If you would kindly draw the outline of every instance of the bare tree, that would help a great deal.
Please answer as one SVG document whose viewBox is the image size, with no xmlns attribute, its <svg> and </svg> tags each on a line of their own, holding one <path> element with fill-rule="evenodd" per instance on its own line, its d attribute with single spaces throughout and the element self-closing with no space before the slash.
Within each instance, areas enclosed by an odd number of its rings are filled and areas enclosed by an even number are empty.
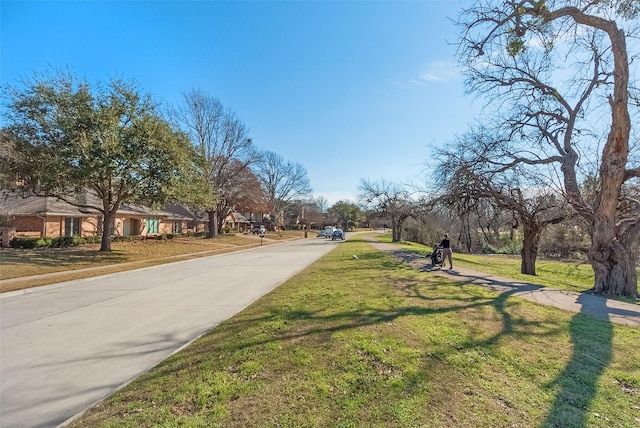
<svg viewBox="0 0 640 428">
<path fill-rule="evenodd" d="M 294 200 L 310 194 L 312 190 L 308 178 L 306 169 L 301 164 L 288 162 L 280 155 L 269 151 L 262 153 L 260 161 L 255 164 L 255 172 L 260 181 L 263 188 L 267 195 L 272 217 L 277 225 L 284 226 L 284 213 L 290 203 Z"/>
<path fill-rule="evenodd" d="M 401 241 L 402 227 L 404 221 L 414 214 L 415 204 L 408 190 L 402 185 L 384 180 L 377 182 L 362 179 L 360 183 L 359 188 L 359 200 L 365 207 L 375 212 L 380 216 L 385 216 L 390 218 L 392 231 L 392 242 L 397 242 Z"/>
<path fill-rule="evenodd" d="M 489 160 L 495 157 L 494 151 L 502 152 L 504 142 L 513 140 L 513 136 L 503 137 L 497 132 L 489 133 L 485 127 L 463 135 L 439 153 L 440 163 L 436 169 L 440 185 L 446 191 L 441 198 L 455 206 L 473 206 L 477 209 L 484 205 L 480 202 L 485 200 L 500 210 L 507 210 L 512 213 L 511 229 L 521 228 L 523 235 L 521 255 L 521 273 L 535 275 L 536 271 L 535 267 L 538 251 L 538 244 L 543 231 L 546 226 L 559 223 L 568 216 L 566 206 L 561 197 L 548 186 L 538 168 L 532 169 L 526 165 L 515 165 L 508 169 L 498 168 Z"/>
<path fill-rule="evenodd" d="M 190 137 L 198 155 L 197 170 L 200 179 L 206 188 L 194 195 L 193 202 L 198 205 L 209 215 L 209 227 L 208 238 L 218 237 L 227 216 L 231 211 L 241 194 L 236 191 L 248 167 L 258 159 L 257 153 L 249 136 L 248 129 L 233 111 L 224 108 L 220 100 L 198 89 L 183 93 L 182 105 L 173 113 L 179 124 Z"/>
<path fill-rule="evenodd" d="M 315 203 L 318 208 L 319 212 L 322 213 L 326 212 L 326 211 L 328 207 L 328 203 L 327 199 L 321 196 L 314 200 Z"/>
<path fill-rule="evenodd" d="M 312 198 L 302 201 L 302 223 L 305 224 L 307 229 L 316 228 L 321 228 L 325 223 L 325 214 L 328 204 L 327 199 L 321 196 L 317 198 Z"/>
<path fill-rule="evenodd" d="M 587 221 L 592 241 L 588 256 L 595 273 L 594 291 L 603 294 L 638 296 L 633 249 L 640 234 L 639 211 L 622 214 L 619 207 L 623 184 L 640 176 L 640 167 L 630 164 L 631 108 L 638 107 L 631 101 L 634 89 L 631 84 L 629 64 L 637 54 L 628 52 L 627 37 L 637 32 L 639 7 L 637 2 L 576 0 L 540 1 L 529 0 L 479 1 L 462 13 L 460 21 L 461 37 L 459 52 L 461 62 L 466 66 L 469 91 L 488 96 L 496 110 L 493 114 L 504 119 L 501 124 L 514 138 L 502 141 L 501 155 L 488 160 L 499 171 L 519 165 L 549 166 L 557 175 L 566 197 L 573 208 Z M 586 199 L 581 187 L 582 169 L 590 162 L 597 164 L 598 171 L 596 196 L 593 205 Z"/>
</svg>

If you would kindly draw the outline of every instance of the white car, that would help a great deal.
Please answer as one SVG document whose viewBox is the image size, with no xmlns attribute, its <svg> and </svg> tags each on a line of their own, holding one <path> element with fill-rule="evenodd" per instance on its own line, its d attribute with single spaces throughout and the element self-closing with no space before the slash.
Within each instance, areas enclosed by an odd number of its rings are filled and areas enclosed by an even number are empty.
<svg viewBox="0 0 640 428">
<path fill-rule="evenodd" d="M 267 229 L 262 225 L 258 226 L 254 226 L 252 230 L 252 233 L 255 234 L 265 235 L 267 233 Z"/>
<path fill-rule="evenodd" d="M 332 227 L 326 227 L 326 228 L 320 231 L 317 236 L 318 237 L 330 238 L 336 229 Z"/>
</svg>

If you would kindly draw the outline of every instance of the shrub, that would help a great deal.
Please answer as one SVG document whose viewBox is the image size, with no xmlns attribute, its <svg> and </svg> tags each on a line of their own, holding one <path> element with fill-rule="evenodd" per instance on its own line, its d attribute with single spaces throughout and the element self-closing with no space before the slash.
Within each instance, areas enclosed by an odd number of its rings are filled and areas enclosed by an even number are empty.
<svg viewBox="0 0 640 428">
<path fill-rule="evenodd" d="M 45 247 L 51 245 L 51 238 L 25 238 L 15 237 L 10 241 L 10 246 L 14 248 L 28 249 L 32 249 L 40 247 Z"/>
<path fill-rule="evenodd" d="M 145 239 L 147 237 L 140 235 L 133 235 L 129 236 L 112 236 L 111 240 L 113 241 L 111 242 L 126 242 L 141 241 Z"/>
<path fill-rule="evenodd" d="M 51 243 L 51 247 L 57 248 L 64 247 L 68 247 L 74 245 L 74 237 L 72 236 L 65 236 L 61 237 L 53 238 Z"/>
<path fill-rule="evenodd" d="M 92 236 L 88 236 L 81 238 L 84 239 L 84 243 L 89 244 L 101 243 L 101 239 L 102 239 L 101 235 L 90 235 Z"/>
<path fill-rule="evenodd" d="M 76 236 L 70 236 L 51 238 L 48 237 L 44 238 L 21 238 L 17 237 L 12 240 L 10 244 L 13 248 L 33 249 L 34 248 L 55 248 L 75 246 L 93 243 L 100 243 L 101 239 L 101 236 L 95 235 L 86 237 Z"/>
<path fill-rule="evenodd" d="M 40 238 L 38 239 L 37 239 L 35 244 L 35 248 L 47 248 L 52 246 L 53 244 L 53 240 L 50 238 Z"/>
<path fill-rule="evenodd" d="M 497 254 L 516 255 L 521 253 L 522 247 L 522 243 L 521 241 L 506 239 L 502 239 L 496 246 L 484 241 L 482 251 L 485 254 Z"/>
<path fill-rule="evenodd" d="M 586 254 L 590 244 L 590 240 L 588 235 L 581 227 L 570 227 L 563 224 L 549 227 L 542 236 L 539 247 L 539 253 L 548 258 L 552 258 L 564 260 L 586 260 Z"/>
</svg>

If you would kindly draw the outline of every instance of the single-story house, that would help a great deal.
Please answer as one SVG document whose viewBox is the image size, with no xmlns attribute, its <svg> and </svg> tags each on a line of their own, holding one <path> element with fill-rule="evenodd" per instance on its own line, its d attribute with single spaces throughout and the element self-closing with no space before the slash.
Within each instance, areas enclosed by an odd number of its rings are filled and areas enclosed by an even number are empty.
<svg viewBox="0 0 640 428">
<path fill-rule="evenodd" d="M 174 224 L 174 229 L 173 233 L 179 233 L 194 232 L 196 233 L 208 231 L 208 216 L 203 212 L 194 209 L 184 204 L 176 203 L 174 204 L 170 204 L 163 206 L 162 210 L 176 217 Z"/>
<path fill-rule="evenodd" d="M 226 217 L 225 224 L 232 229 L 238 231 L 248 231 L 251 227 L 249 220 L 243 215 L 237 212 L 232 212 Z"/>
<path fill-rule="evenodd" d="M 63 236 L 88 236 L 100 234 L 102 230 L 102 216 L 100 212 L 94 209 L 76 206 L 54 197 L 46 197 L 4 191 L 0 193 L 0 209 L 15 237 L 32 237 L 36 238 L 47 237 L 53 238 Z M 180 233 L 184 224 L 190 223 L 194 219 L 180 214 L 124 203 L 115 214 L 113 236 L 129 236 L 134 235 L 151 236 L 163 234 Z"/>
<path fill-rule="evenodd" d="M 94 208 L 78 207 L 55 197 L 45 197 L 6 191 L 0 191 L 0 213 L 5 219 L 3 227 L 4 246 L 6 246 L 12 237 L 53 238 L 64 236 L 89 236 L 102 234 L 102 214 Z M 209 223 L 206 213 L 196 211 L 182 204 L 169 204 L 159 211 L 148 207 L 123 203 L 115 214 L 113 236 L 155 236 L 163 234 L 169 234 L 207 231 Z M 242 231 L 250 229 L 252 223 L 264 224 L 268 217 L 262 214 L 251 213 L 244 215 L 233 211 L 226 219 L 226 224 L 235 230 Z M 100 202 L 92 195 L 83 195 L 84 200 L 92 199 L 90 205 L 99 206 Z"/>
</svg>

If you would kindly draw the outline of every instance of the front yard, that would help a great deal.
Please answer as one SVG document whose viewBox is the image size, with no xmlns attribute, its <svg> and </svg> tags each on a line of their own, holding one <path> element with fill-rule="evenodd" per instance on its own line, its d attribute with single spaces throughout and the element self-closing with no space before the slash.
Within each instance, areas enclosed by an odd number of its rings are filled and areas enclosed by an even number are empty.
<svg viewBox="0 0 640 428">
<path fill-rule="evenodd" d="M 111 253 L 99 253 L 99 243 L 65 248 L 17 249 L 0 249 L 0 292 L 10 291 L 57 282 L 81 278 L 159 264 L 180 259 L 200 257 L 234 251 L 261 245 L 268 245 L 282 240 L 302 238 L 302 232 L 285 231 L 280 233 L 272 232 L 266 235 L 263 241 L 256 235 L 240 235 L 224 234 L 217 239 L 195 238 L 176 238 L 168 240 L 148 240 L 112 243 Z M 55 274 L 37 278 L 32 277 L 32 275 Z"/>
</svg>

